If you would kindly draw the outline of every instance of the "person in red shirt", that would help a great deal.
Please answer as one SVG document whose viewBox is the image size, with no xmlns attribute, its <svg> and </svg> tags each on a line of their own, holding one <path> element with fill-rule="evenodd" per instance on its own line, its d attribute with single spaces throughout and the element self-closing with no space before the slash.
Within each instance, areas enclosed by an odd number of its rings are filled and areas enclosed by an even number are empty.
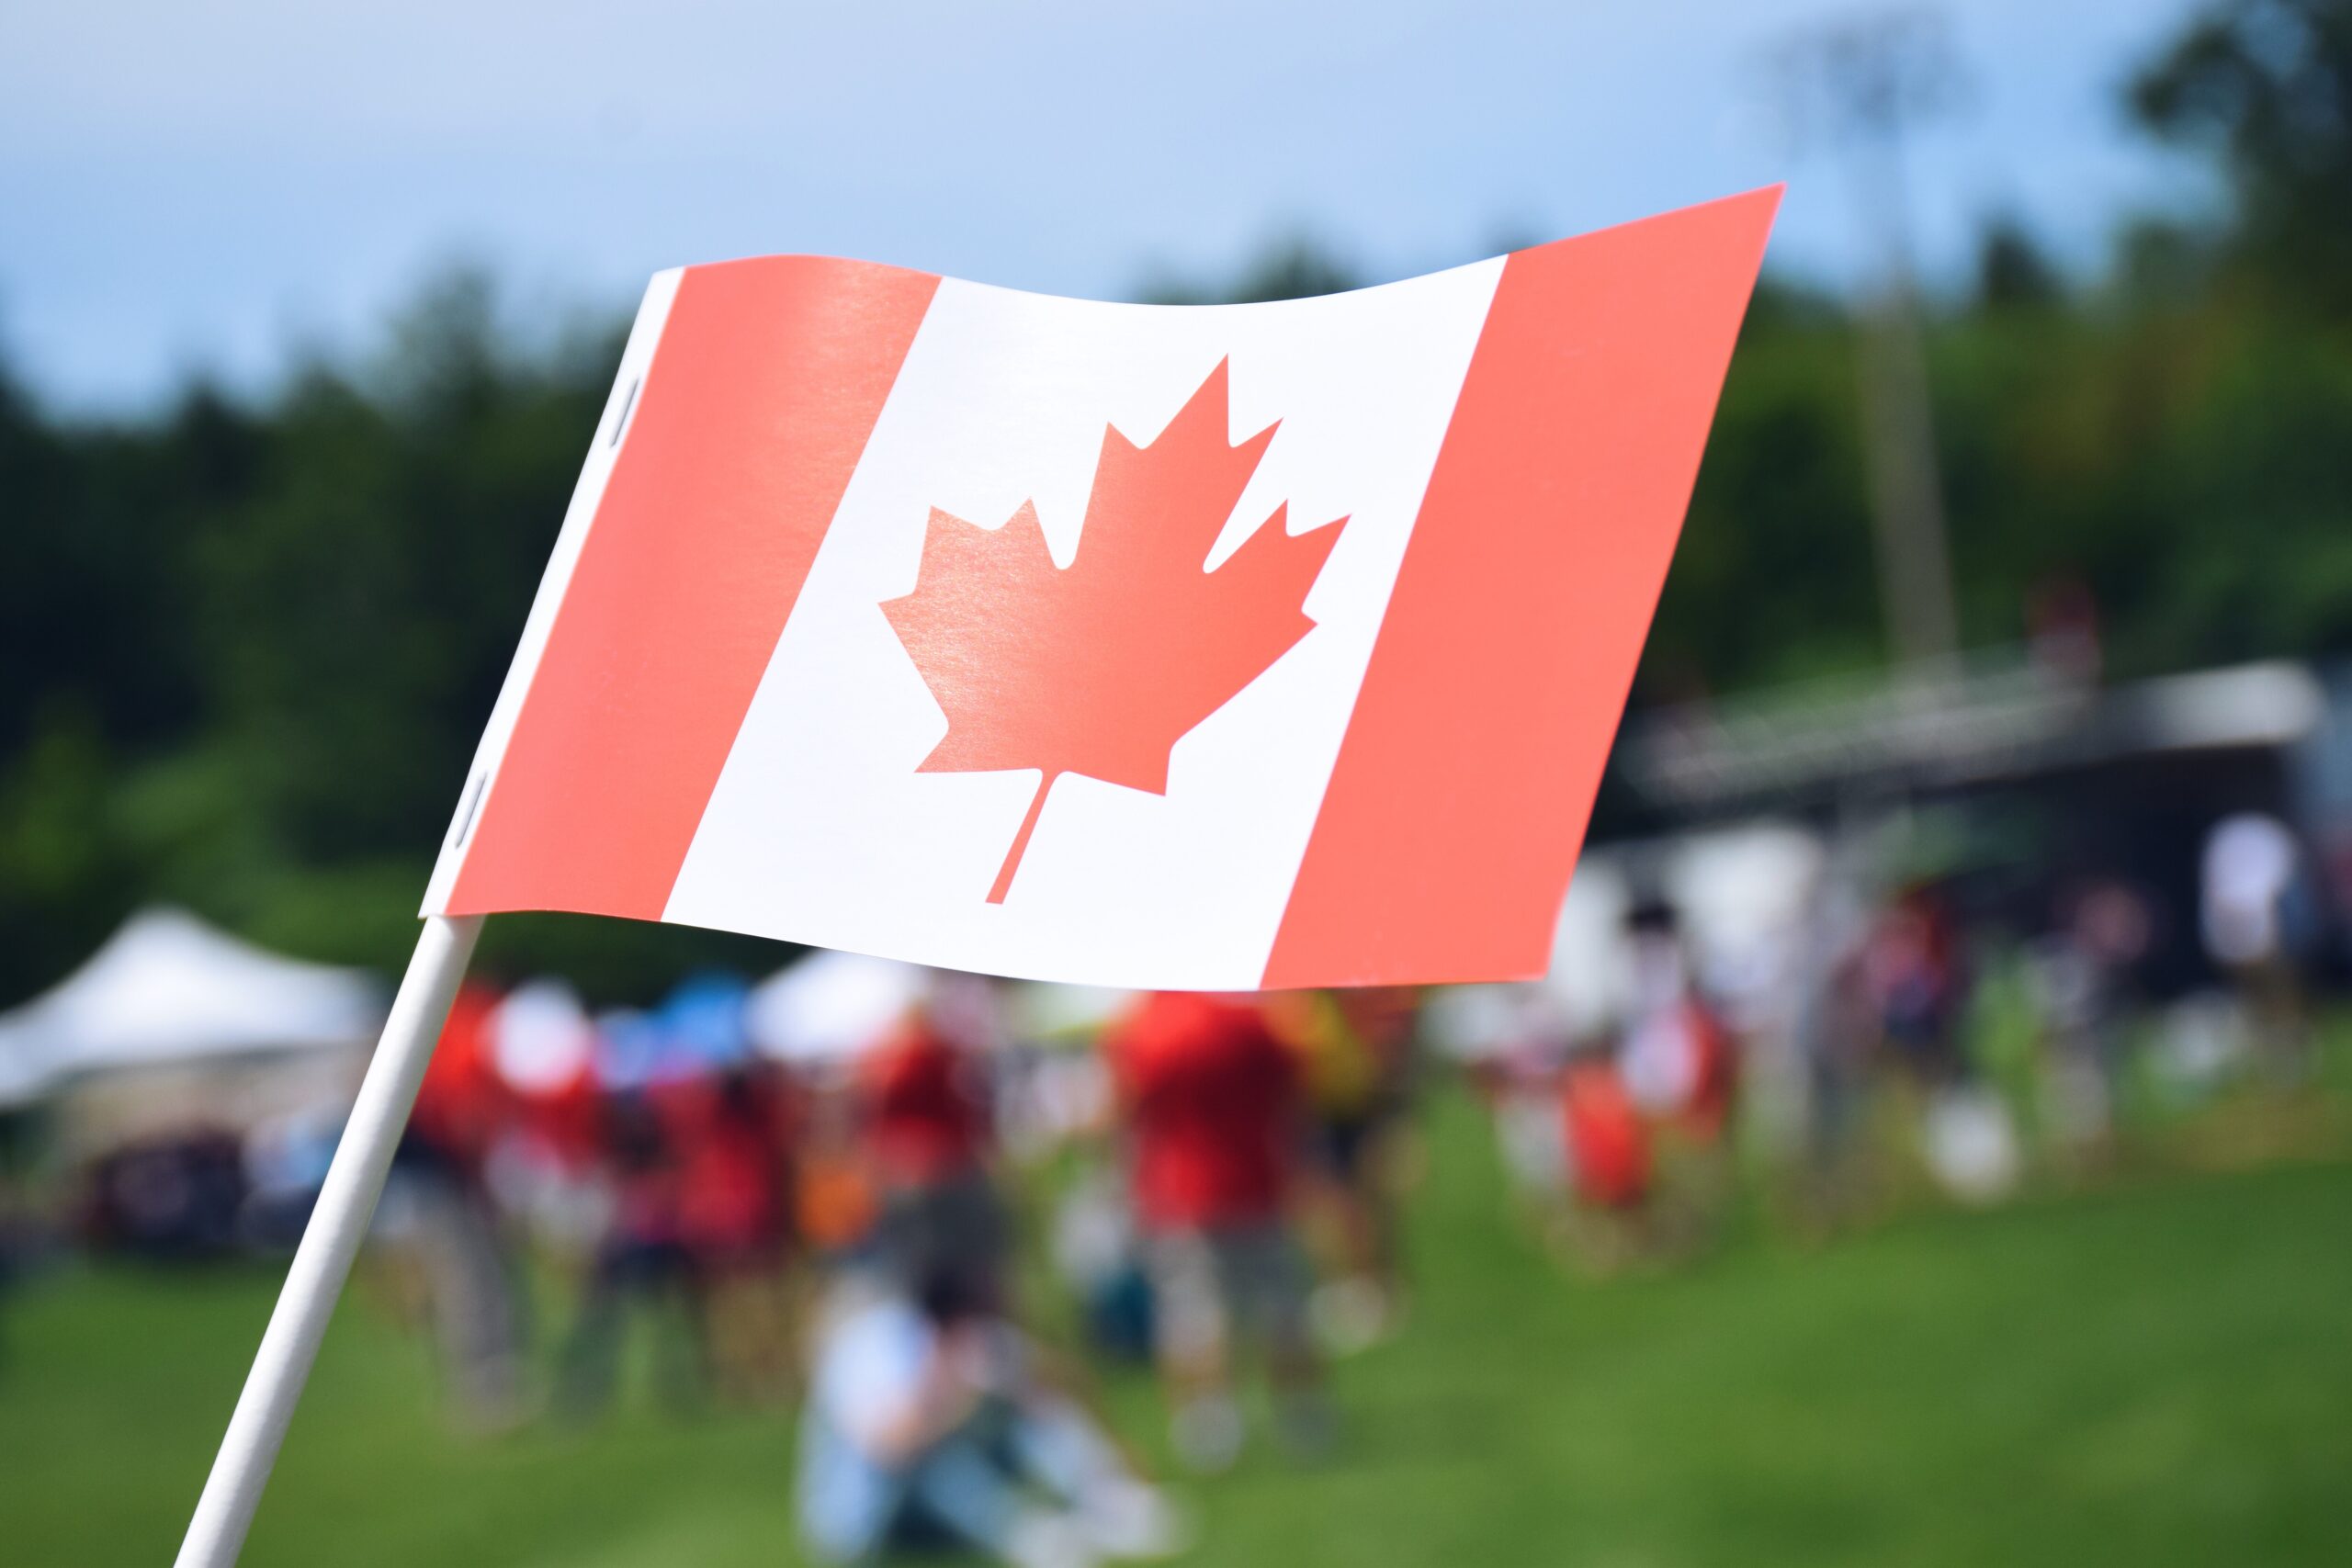
<svg viewBox="0 0 2352 1568">
<path fill-rule="evenodd" d="M 920 1013 L 870 1049 L 859 1063 L 858 1078 L 864 1110 L 865 1138 L 879 1180 L 888 1189 L 933 1188 L 978 1168 L 990 1137 L 985 1091 L 960 1049 Z"/>
<path fill-rule="evenodd" d="M 1565 1136 L 1574 1189 L 1579 1200 L 1599 1210 L 1626 1213 L 1639 1210 L 1649 1195 L 1651 1163 L 1648 1133 L 1614 1063 L 1604 1054 L 1589 1054 L 1570 1065 L 1563 1077 L 1561 1106 Z"/>
<path fill-rule="evenodd" d="M 430 1060 L 394 1160 L 389 1230 L 406 1236 L 405 1258 L 422 1289 L 452 1409 L 468 1425 L 490 1430 L 510 1427 L 521 1416 L 523 1317 L 515 1289 L 518 1270 L 486 1182 L 489 1156 L 513 1115 L 513 1098 L 494 1069 L 486 1032 L 500 998 L 486 987 L 470 983 L 459 990 Z"/>
<path fill-rule="evenodd" d="M 789 1113 L 782 1085 L 764 1069 L 744 1063 L 692 1085 L 697 1092 L 683 1105 L 674 1131 L 680 1170 L 678 1233 L 700 1280 L 712 1379 L 723 1395 L 756 1404 L 779 1397 L 789 1388 L 792 1301 L 786 1271 L 789 1247 Z"/>
<path fill-rule="evenodd" d="M 404 1158 L 436 1161 L 453 1179 L 468 1184 L 479 1183 L 493 1143 L 513 1117 L 513 1097 L 496 1070 L 488 1041 L 490 1022 L 502 998 L 482 984 L 469 983 L 459 988 L 420 1086 L 402 1135 L 411 1147 L 402 1151 Z"/>
<path fill-rule="evenodd" d="M 630 1318 L 645 1315 L 657 1324 L 655 1367 L 664 1401 L 689 1409 L 701 1399 L 708 1375 L 707 1310 L 704 1281 L 685 1244 L 683 1224 L 684 1171 L 673 1127 L 646 1085 L 607 1086 L 601 1098 L 602 1160 L 611 1196 L 611 1213 L 584 1280 L 571 1329 L 559 1355 L 555 1408 L 569 1420 L 585 1420 L 604 1409 L 615 1393 Z"/>
<path fill-rule="evenodd" d="M 676 1133 L 682 1177 L 679 1227 L 686 1245 L 704 1271 L 719 1276 L 742 1270 L 771 1271 L 781 1265 L 787 1240 L 786 1185 L 788 1126 L 783 1090 L 770 1076 L 755 1068 L 739 1067 L 693 1085 L 697 1093 L 680 1117 Z"/>
<path fill-rule="evenodd" d="M 1280 1043 L 1256 1005 L 1199 994 L 1164 993 L 1148 997 L 1108 1032 L 1104 1040 L 1125 1129 L 1133 1196 L 1153 1288 L 1157 1352 L 1172 1403 L 1171 1426 L 1178 1452 L 1194 1469 L 1219 1469 L 1236 1458 L 1244 1434 L 1232 1391 L 1232 1342 L 1237 1323 L 1261 1340 L 1283 1430 L 1295 1443 L 1319 1444 L 1329 1433 L 1319 1365 L 1306 1325 L 1308 1273 L 1290 1220 L 1290 1199 L 1299 1141 L 1302 1093 L 1295 1056 Z"/>
<path fill-rule="evenodd" d="M 865 1163 L 878 1207 L 877 1242 L 882 1255 L 906 1280 L 953 1274 L 976 1293 L 1001 1305 L 1003 1264 L 1010 1230 L 987 1166 L 994 1137 L 989 1089 L 972 1049 L 951 1036 L 927 1009 L 915 1012 L 859 1061 L 854 1090 Z"/>
</svg>

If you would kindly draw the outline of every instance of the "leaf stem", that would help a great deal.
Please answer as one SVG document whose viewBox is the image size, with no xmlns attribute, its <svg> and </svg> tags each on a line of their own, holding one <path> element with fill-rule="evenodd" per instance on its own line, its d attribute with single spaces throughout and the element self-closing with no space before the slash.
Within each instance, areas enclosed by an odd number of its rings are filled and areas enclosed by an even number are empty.
<svg viewBox="0 0 2352 1568">
<path fill-rule="evenodd" d="M 1059 775 L 1056 771 L 1044 771 L 1038 787 L 988 897 L 987 902 L 1000 905 L 1004 902 L 1012 880 L 1037 823 L 1048 794 Z"/>
</svg>

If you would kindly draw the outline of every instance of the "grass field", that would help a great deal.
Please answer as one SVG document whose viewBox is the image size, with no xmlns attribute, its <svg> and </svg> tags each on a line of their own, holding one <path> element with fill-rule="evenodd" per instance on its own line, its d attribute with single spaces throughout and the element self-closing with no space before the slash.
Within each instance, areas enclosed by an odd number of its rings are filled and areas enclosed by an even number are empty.
<svg viewBox="0 0 2352 1568">
<path fill-rule="evenodd" d="M 1476 1113 L 1457 1100 L 1438 1108 L 1431 1175 L 1412 1209 L 1420 1301 L 1404 1337 L 1340 1369 L 1347 1436 L 1335 1458 L 1305 1471 L 1265 1458 L 1186 1493 L 1201 1517 L 1200 1564 L 1983 1564 L 2347 1563 L 2352 1547 L 2352 1166 L 2320 1164 L 2147 1182 L 2095 1197 L 2030 1201 L 1993 1214 L 1924 1214 L 1815 1252 L 1753 1245 L 1671 1277 L 1572 1283 L 1512 1226 Z M 772 1415 L 670 1418 L 639 1398 L 597 1427 L 469 1441 L 437 1419 L 424 1353 L 356 1297 L 338 1317 L 244 1559 L 254 1567 L 391 1564 L 735 1565 L 792 1562 L 789 1422 Z M 57 1275 L 13 1299 L 0 1330 L 0 1562 L 14 1568 L 168 1562 L 272 1296 L 275 1281 L 251 1271 L 175 1276 L 113 1270 Z M 1107 1390 L 1117 1420 L 1148 1450 L 1159 1445 L 1149 1391 L 1126 1379 Z"/>
</svg>

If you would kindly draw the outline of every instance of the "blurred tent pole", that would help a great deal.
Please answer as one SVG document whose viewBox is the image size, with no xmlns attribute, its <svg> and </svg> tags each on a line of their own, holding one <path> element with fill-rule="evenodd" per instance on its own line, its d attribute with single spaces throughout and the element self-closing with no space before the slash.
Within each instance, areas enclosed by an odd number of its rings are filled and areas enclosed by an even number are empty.
<svg viewBox="0 0 2352 1568">
<path fill-rule="evenodd" d="M 1959 656 L 1960 637 L 1932 412 L 1901 142 L 1906 129 L 1953 109 L 1965 91 L 1942 18 L 1935 10 L 1895 10 L 1802 29 L 1782 45 L 1773 63 L 1784 111 L 1798 141 L 1823 141 L 1850 152 L 1857 210 L 1874 235 L 1880 280 L 1865 310 L 1860 356 L 1861 409 L 1884 615 L 1895 657 L 1915 671 L 1949 671 Z"/>
<path fill-rule="evenodd" d="M 427 917 L 413 955 L 176 1560 L 177 1568 L 230 1568 L 240 1551 L 333 1311 L 371 1220 L 392 1156 L 476 942 L 483 917 Z"/>
</svg>

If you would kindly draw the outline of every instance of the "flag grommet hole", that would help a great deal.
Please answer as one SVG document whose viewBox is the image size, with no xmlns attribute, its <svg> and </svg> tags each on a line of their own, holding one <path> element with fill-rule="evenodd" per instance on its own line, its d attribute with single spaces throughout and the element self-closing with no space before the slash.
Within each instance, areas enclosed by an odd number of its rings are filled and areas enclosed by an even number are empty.
<svg viewBox="0 0 2352 1568">
<path fill-rule="evenodd" d="M 487 783 L 487 773 L 476 775 L 467 792 L 464 805 L 452 842 L 453 848 L 462 849 L 467 840 Z"/>
<path fill-rule="evenodd" d="M 624 396 L 619 413 L 608 442 L 608 446 L 617 446 L 627 427 L 642 380 L 642 377 L 632 379 Z"/>
</svg>

